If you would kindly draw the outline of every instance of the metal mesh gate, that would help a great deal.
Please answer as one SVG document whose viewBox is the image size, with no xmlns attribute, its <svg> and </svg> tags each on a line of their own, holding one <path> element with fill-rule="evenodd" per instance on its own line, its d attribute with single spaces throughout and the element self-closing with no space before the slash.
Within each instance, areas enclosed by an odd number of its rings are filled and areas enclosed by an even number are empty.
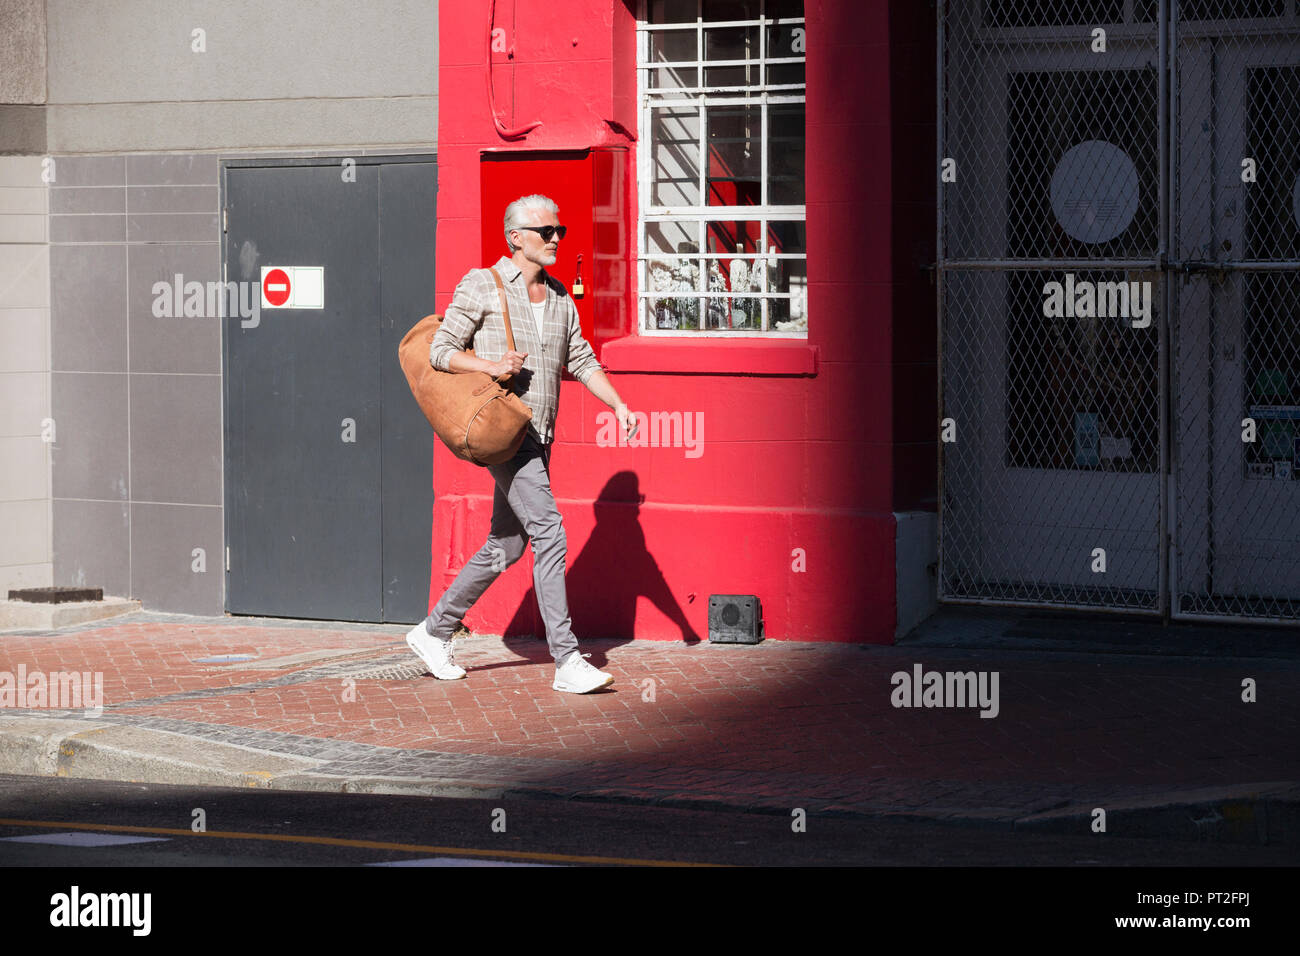
<svg viewBox="0 0 1300 956">
<path fill-rule="evenodd" d="M 939 3 L 939 157 L 942 173 L 938 228 L 942 433 L 939 593 L 945 599 L 1300 622 L 1300 14 L 1297 0 L 951 0 Z"/>
</svg>

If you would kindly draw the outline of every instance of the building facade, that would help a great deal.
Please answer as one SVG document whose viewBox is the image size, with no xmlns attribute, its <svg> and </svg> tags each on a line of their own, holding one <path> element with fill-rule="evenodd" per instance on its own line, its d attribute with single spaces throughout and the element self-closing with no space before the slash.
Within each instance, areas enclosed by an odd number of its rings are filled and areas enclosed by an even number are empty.
<svg viewBox="0 0 1300 956">
<path fill-rule="evenodd" d="M 565 5 L 419 2 L 171 5 L 137 0 L 108 4 L 6 0 L 0 120 L 0 304 L 4 362 L 3 586 L 95 585 L 163 611 L 414 621 L 485 536 L 492 497 L 482 472 L 436 446 L 399 376 L 395 341 L 424 312 L 443 307 L 461 274 L 500 255 L 500 207 L 522 192 L 551 191 L 560 201 L 574 259 L 556 273 L 575 293 L 588 338 L 633 409 L 646 415 L 641 445 L 611 448 L 594 399 L 565 382 L 553 478 L 570 536 L 570 599 L 578 634 L 672 639 L 707 633 L 710 594 L 755 594 L 770 639 L 888 642 L 933 606 L 935 545 L 935 358 L 931 259 L 934 183 L 916 172 L 933 151 L 933 9 L 914 4 L 577 2 Z M 527 557 L 488 593 L 466 623 L 488 632 L 538 632 Z"/>
<path fill-rule="evenodd" d="M 303 162 L 357 193 L 337 193 L 334 209 L 318 193 L 290 231 L 296 235 L 325 234 L 338 211 L 379 206 L 379 159 L 425 157 L 431 183 L 437 132 L 437 3 L 412 0 L 198 3 L 129 0 L 89 4 L 68 0 L 0 1 L 0 545 L 0 589 L 76 584 L 139 599 L 147 609 L 217 615 L 232 608 L 228 575 L 239 574 L 239 551 L 272 553 L 271 563 L 244 569 L 260 582 L 281 574 L 289 592 L 334 573 L 323 556 L 355 547 L 303 533 L 269 518 L 302 503 L 321 515 L 355 512 L 328 479 L 353 466 L 318 438 L 308 459 L 295 461 L 293 441 L 330 384 L 281 351 L 273 377 L 257 382 L 264 413 L 231 432 L 232 384 L 252 383 L 256 365 L 230 365 L 238 338 L 262 335 L 235 357 L 270 353 L 274 322 L 251 329 L 227 320 L 207 290 L 224 279 L 245 281 L 239 251 L 260 240 L 265 254 L 247 261 L 255 272 L 276 247 L 273 239 L 238 234 L 247 216 L 275 207 L 271 179 L 302 190 Z M 427 578 L 426 528 L 414 544 L 422 553 L 404 595 L 406 614 L 419 613 Z M 257 202 L 226 208 L 240 175 L 256 182 Z M 377 498 L 372 475 L 359 474 L 344 497 Z M 327 605 L 305 601 L 290 612 L 327 617 Z M 359 420 L 361 440 L 341 447 L 362 449 L 367 430 L 357 407 L 338 414 Z M 431 185 L 422 207 L 412 209 L 427 224 L 435 218 Z M 367 306 L 368 341 L 380 332 L 379 308 Z M 366 587 L 380 593 L 380 561 L 373 560 Z M 294 313 L 335 323 L 333 290 L 324 313 Z M 346 158 L 357 163 L 352 183 L 343 183 L 338 172 Z M 429 283 L 412 298 L 432 296 L 432 270 L 412 269 Z M 282 537 L 292 547 L 273 554 L 266 540 Z M 258 468 L 266 461 L 282 463 L 280 476 Z M 433 259 L 430 229 L 419 259 Z M 300 494 L 274 497 L 291 480 Z M 283 611 L 261 603 L 258 614 Z"/>
<path fill-rule="evenodd" d="M 417 620 L 486 538 L 493 495 L 486 474 L 437 445 L 400 377 L 395 344 L 424 313 L 443 310 L 463 274 L 504 254 L 503 205 L 528 192 L 552 194 L 570 230 L 553 273 L 571 289 L 588 341 L 643 427 L 633 443 L 618 441 L 606 409 L 572 379 L 564 381 L 552 474 L 568 537 L 571 614 L 579 636 L 680 640 L 707 635 L 711 596 L 755 595 L 769 639 L 890 643 L 944 601 L 1287 623 L 1300 621 L 1300 304 L 1300 153 L 1293 134 L 1300 111 L 1300 11 L 1295 0 L 945 0 L 572 0 L 569 4 L 327 0 L 266 4 L 0 0 L 0 586 L 95 585 L 158 610 L 390 622 Z M 528 554 L 485 595 L 465 623 L 486 633 L 539 633 Z"/>
<path fill-rule="evenodd" d="M 551 272 L 571 288 L 596 355 L 643 426 L 631 443 L 616 440 L 608 410 L 573 379 L 564 381 L 551 472 L 568 539 L 570 612 L 578 635 L 684 640 L 707 636 L 710 595 L 755 595 L 761 603 L 764 634 L 782 640 L 890 642 L 934 607 L 936 406 L 934 288 L 925 268 L 933 261 L 934 153 L 934 10 L 929 5 L 761 0 L 581 0 L 553 7 L 476 0 L 441 9 L 439 90 L 457 108 L 440 113 L 438 305 L 442 309 L 465 272 L 505 253 L 502 218 L 506 201 L 535 191 L 555 196 L 570 233 Z M 481 470 L 436 448 L 431 594 L 439 594 L 485 539 L 494 496 Z M 503 633 L 540 633 L 528 557 L 504 573 L 466 618 L 469 627 Z"/>
</svg>

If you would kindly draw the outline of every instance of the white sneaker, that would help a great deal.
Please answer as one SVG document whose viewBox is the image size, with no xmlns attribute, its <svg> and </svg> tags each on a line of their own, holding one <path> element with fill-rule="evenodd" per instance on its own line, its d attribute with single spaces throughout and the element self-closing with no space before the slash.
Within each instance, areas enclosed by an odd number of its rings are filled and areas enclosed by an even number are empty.
<svg viewBox="0 0 1300 956">
<path fill-rule="evenodd" d="M 406 636 L 406 641 L 412 650 L 425 664 L 433 675 L 440 680 L 454 680 L 466 677 L 466 671 L 455 663 L 453 653 L 453 642 L 449 640 L 445 641 L 430 635 L 425 628 L 425 622 L 421 620 Z"/>
<path fill-rule="evenodd" d="M 612 684 L 614 680 L 613 675 L 600 671 L 586 661 L 581 653 L 573 653 L 562 664 L 557 666 L 553 686 L 554 690 L 573 693 L 584 694 Z"/>
</svg>

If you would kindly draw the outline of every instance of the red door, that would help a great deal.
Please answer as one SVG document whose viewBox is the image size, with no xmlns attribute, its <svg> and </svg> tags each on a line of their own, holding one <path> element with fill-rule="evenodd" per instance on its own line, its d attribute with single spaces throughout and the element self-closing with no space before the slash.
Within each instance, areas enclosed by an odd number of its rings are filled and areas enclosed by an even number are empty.
<svg viewBox="0 0 1300 956">
<path fill-rule="evenodd" d="M 481 164 L 482 261 L 488 265 L 509 254 L 504 233 L 504 211 L 511 201 L 536 192 L 551 197 L 559 207 L 559 221 L 568 228 L 565 239 L 559 244 L 556 264 L 547 270 L 568 288 L 579 312 L 583 333 L 599 356 L 603 341 L 630 333 L 627 275 L 630 256 L 627 243 L 626 200 L 624 193 L 626 149 L 588 149 L 568 151 L 484 151 Z M 581 268 L 581 292 L 576 288 Z"/>
</svg>

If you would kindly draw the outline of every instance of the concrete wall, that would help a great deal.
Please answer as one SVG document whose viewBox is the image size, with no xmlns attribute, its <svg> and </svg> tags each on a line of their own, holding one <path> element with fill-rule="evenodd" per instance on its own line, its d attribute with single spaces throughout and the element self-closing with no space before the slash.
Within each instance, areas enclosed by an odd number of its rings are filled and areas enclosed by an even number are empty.
<svg viewBox="0 0 1300 956">
<path fill-rule="evenodd" d="M 0 104 L 40 104 L 45 102 L 46 80 L 46 25 L 44 0 L 0 0 L 0 62 L 6 66 L 0 73 Z"/>
<path fill-rule="evenodd" d="M 46 150 L 46 19 L 45 0 L 0 0 L 0 154 L 38 154 Z"/>
<path fill-rule="evenodd" d="M 895 543 L 896 601 L 897 610 L 894 639 L 898 641 L 937 610 L 938 517 L 936 512 L 928 511 L 895 513 L 896 526 Z"/>
<path fill-rule="evenodd" d="M 46 421 L 50 416 L 50 271 L 46 213 L 48 201 L 40 157 L 0 157 L 0 600 L 13 588 L 52 585 L 50 454 Z"/>
<path fill-rule="evenodd" d="M 0 155 L 0 600 L 12 588 L 46 586 L 52 583 L 50 452 L 46 422 L 50 415 L 48 196 L 39 155 Z M 0 153 L 37 154 L 45 149 L 46 29 L 44 0 L 0 0 Z"/>
<path fill-rule="evenodd" d="M 412 144 L 431 145 L 437 134 L 437 3 L 433 0 L 197 0 L 180 4 L 170 0 L 49 0 L 48 149 L 55 152 L 88 152 Z"/>
</svg>

